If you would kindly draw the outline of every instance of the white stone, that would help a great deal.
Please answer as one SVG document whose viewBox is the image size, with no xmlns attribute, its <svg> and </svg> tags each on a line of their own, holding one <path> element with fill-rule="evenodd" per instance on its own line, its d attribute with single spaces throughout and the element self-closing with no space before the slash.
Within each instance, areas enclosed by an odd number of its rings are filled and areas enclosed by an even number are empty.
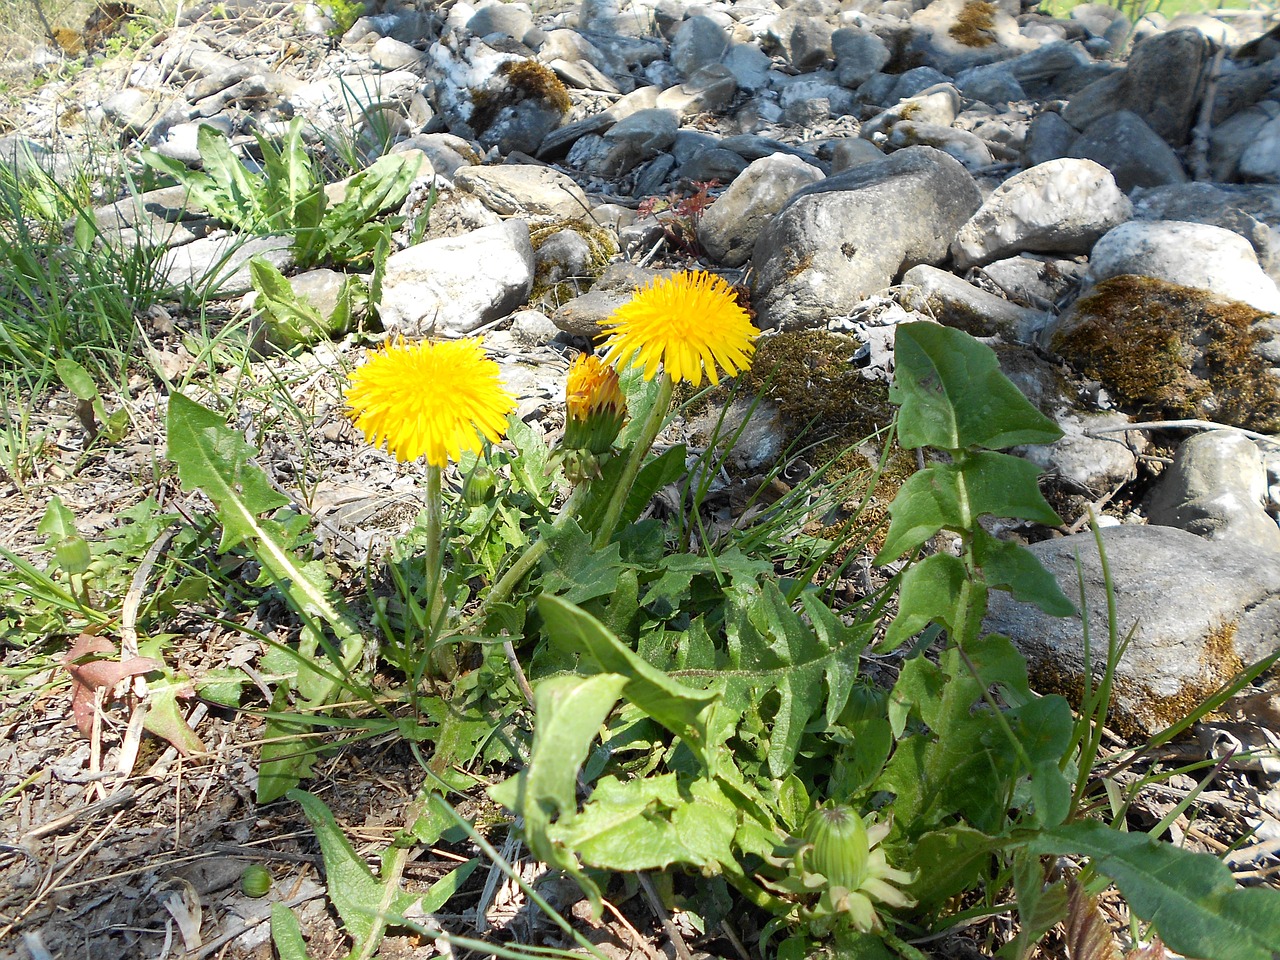
<svg viewBox="0 0 1280 960">
<path fill-rule="evenodd" d="M 1112 174 L 1100 164 L 1086 159 L 1057 159 L 1029 168 L 1006 181 L 988 197 L 981 208 L 960 230 L 951 248 L 960 270 L 1024 252 L 1087 254 L 1100 237 L 1132 216 L 1132 204 L 1119 189 Z"/>
<path fill-rule="evenodd" d="M 525 303 L 533 285 L 534 258 L 526 222 L 514 219 L 459 236 L 427 241 L 394 254 L 387 261 L 380 314 L 385 330 L 412 338 L 429 336 L 462 337 L 488 322 L 503 317 Z"/>
<path fill-rule="evenodd" d="M 1246 239 L 1231 231 L 1211 225 L 1176 221 L 1130 221 L 1111 230 L 1093 248 L 1088 279 L 1095 283 L 1119 275 L 1130 274 L 1152 277 L 1209 291 L 1221 297 L 1246 303 L 1261 311 L 1280 313 L 1280 288 L 1260 267 L 1254 249 Z"/>
</svg>

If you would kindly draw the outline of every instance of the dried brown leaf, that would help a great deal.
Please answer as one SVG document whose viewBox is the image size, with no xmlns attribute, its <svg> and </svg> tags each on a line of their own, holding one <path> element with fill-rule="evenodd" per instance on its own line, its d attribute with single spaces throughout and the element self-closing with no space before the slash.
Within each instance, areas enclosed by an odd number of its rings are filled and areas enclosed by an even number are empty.
<svg viewBox="0 0 1280 960">
<path fill-rule="evenodd" d="M 1069 885 L 1068 912 L 1065 928 L 1065 941 L 1069 960 L 1122 960 L 1109 924 L 1099 908 L 1097 898 L 1088 896 L 1073 879 Z"/>
<path fill-rule="evenodd" d="M 133 657 L 123 661 L 108 658 L 116 656 L 116 648 L 108 639 L 83 631 L 77 638 L 71 649 L 64 655 L 62 663 L 72 678 L 72 714 L 81 733 L 88 735 L 92 729 L 95 693 L 100 688 L 109 690 L 123 679 L 161 669 L 162 663 L 150 658 Z"/>
</svg>

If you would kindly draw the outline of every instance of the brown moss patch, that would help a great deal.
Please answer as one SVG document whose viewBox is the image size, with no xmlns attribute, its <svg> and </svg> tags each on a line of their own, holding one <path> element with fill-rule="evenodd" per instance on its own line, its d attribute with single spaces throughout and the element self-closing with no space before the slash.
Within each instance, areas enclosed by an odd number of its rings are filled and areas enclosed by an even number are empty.
<svg viewBox="0 0 1280 960">
<path fill-rule="evenodd" d="M 1074 321 L 1054 337 L 1053 348 L 1084 375 L 1102 382 L 1121 404 L 1141 414 L 1175 418 L 1198 417 L 1266 432 L 1280 429 L 1280 381 L 1254 350 L 1259 340 L 1256 323 L 1267 316 L 1243 303 L 1222 300 L 1202 290 L 1145 277 L 1127 275 L 1101 282 L 1093 293 L 1076 304 Z"/>
<path fill-rule="evenodd" d="M 985 0 L 971 0 L 960 10 L 955 22 L 948 31 L 949 35 L 960 44 L 971 47 L 988 47 L 996 41 L 994 33 L 996 6 Z"/>
<path fill-rule="evenodd" d="M 540 100 L 562 114 L 569 112 L 571 102 L 567 89 L 552 70 L 533 60 L 522 59 L 503 62 L 496 71 L 500 81 L 496 89 L 477 90 L 472 92 L 473 112 L 470 123 L 477 133 L 487 130 L 497 119 L 502 110 L 526 100 Z"/>
</svg>

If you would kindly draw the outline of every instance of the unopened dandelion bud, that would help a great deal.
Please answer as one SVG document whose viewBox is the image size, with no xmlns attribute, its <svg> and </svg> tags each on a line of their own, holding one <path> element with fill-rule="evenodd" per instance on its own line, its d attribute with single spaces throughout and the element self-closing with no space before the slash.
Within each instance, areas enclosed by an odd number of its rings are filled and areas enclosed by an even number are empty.
<svg viewBox="0 0 1280 960">
<path fill-rule="evenodd" d="M 566 383 L 566 425 L 562 445 L 565 450 L 583 451 L 594 456 L 602 455 L 610 450 L 620 431 L 626 416 L 626 402 L 622 394 L 616 370 L 604 364 L 592 354 L 581 354 L 571 366 Z"/>
<path fill-rule="evenodd" d="M 838 886 L 853 890 L 859 889 L 867 878 L 870 844 L 866 827 L 860 815 L 850 807 L 841 804 L 815 809 L 806 819 L 803 831 L 806 840 L 813 844 L 809 862 L 813 872 L 823 875 L 832 886 Z"/>
</svg>

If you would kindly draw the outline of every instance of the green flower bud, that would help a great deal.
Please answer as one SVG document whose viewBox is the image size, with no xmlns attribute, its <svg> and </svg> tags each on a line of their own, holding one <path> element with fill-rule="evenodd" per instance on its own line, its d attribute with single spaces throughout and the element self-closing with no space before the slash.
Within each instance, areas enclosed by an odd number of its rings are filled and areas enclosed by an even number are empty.
<svg viewBox="0 0 1280 960">
<path fill-rule="evenodd" d="M 257 864 L 248 865 L 242 872 L 241 879 L 241 889 L 245 895 L 254 898 L 264 897 L 269 891 L 272 884 L 272 876 L 266 868 Z"/>
<path fill-rule="evenodd" d="M 462 488 L 463 501 L 469 506 L 476 507 L 487 504 L 492 498 L 496 489 L 496 476 L 490 468 L 478 463 L 464 480 Z"/>
<path fill-rule="evenodd" d="M 815 809 L 806 819 L 803 829 L 804 838 L 814 846 L 809 855 L 809 865 L 812 871 L 825 877 L 830 885 L 843 887 L 849 890 L 858 890 L 867 878 L 870 843 L 866 826 L 858 813 L 844 804 Z"/>
</svg>

